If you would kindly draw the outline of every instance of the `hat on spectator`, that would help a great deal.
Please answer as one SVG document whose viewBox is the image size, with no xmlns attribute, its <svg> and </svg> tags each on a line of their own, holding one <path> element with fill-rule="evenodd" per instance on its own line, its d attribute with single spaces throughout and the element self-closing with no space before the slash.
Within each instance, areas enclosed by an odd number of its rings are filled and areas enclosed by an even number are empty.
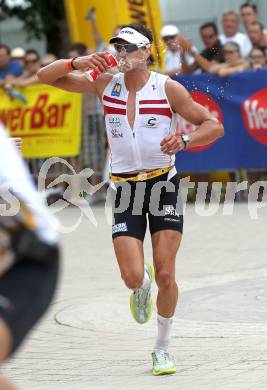
<svg viewBox="0 0 267 390">
<path fill-rule="evenodd" d="M 24 58 L 25 56 L 25 50 L 22 48 L 18 47 L 13 49 L 12 49 L 11 53 L 11 57 L 14 58 Z"/>
<path fill-rule="evenodd" d="M 179 29 L 174 25 L 165 25 L 161 30 L 161 34 L 162 38 L 169 36 L 174 36 L 178 34 L 179 34 Z"/>
</svg>

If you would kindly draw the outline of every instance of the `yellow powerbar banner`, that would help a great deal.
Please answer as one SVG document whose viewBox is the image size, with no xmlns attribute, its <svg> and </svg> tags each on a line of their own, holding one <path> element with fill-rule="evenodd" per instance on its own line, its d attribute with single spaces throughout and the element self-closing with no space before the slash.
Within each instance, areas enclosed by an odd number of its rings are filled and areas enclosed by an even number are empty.
<svg viewBox="0 0 267 390">
<path fill-rule="evenodd" d="M 75 156 L 79 154 L 81 138 L 81 126 L 82 106 L 81 95 L 62 91 L 46 85 L 40 84 L 18 89 L 28 102 L 24 105 L 17 99 L 11 100 L 9 96 L 3 92 L 0 92 L 0 119 L 4 124 L 12 137 L 23 137 L 23 156 L 27 158 L 37 158 L 59 156 Z"/>
<path fill-rule="evenodd" d="M 140 23 L 145 25 L 153 31 L 154 43 L 152 49 L 153 56 L 158 67 L 162 67 L 163 58 L 160 41 L 160 31 L 162 24 L 158 0 L 91 0 L 85 1 L 69 0 L 65 0 L 65 5 L 72 42 L 82 42 L 86 44 L 90 47 L 96 47 L 92 37 L 92 31 L 90 23 L 85 17 L 92 6 L 96 9 L 96 19 L 97 25 L 104 42 L 108 43 L 109 39 L 113 35 L 113 31 L 116 26 L 132 23 Z"/>
</svg>

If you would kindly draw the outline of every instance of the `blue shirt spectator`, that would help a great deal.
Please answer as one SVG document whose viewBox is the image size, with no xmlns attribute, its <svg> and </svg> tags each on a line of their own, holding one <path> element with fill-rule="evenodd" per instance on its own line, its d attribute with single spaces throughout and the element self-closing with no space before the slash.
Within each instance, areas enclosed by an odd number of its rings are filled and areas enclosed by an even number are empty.
<svg viewBox="0 0 267 390">
<path fill-rule="evenodd" d="M 21 66 L 19 62 L 16 61 L 11 59 L 10 53 L 10 49 L 7 45 L 1 44 L 0 45 L 0 80 L 4 80 L 7 76 L 12 76 L 16 77 L 20 76 L 23 72 L 22 66 Z"/>
<path fill-rule="evenodd" d="M 22 68 L 19 62 L 12 60 L 4 69 L 0 69 L 0 78 L 1 80 L 5 78 L 6 76 L 11 75 L 17 77 L 19 77 L 22 73 Z"/>
</svg>

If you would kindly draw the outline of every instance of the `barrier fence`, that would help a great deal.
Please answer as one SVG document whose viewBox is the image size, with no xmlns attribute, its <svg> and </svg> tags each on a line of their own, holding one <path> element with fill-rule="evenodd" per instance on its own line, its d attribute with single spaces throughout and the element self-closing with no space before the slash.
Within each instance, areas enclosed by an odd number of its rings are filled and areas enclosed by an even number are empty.
<svg viewBox="0 0 267 390">
<path fill-rule="evenodd" d="M 188 89 L 195 100 L 209 109 L 210 112 L 223 122 L 225 129 L 225 136 L 214 143 L 204 147 L 192 149 L 186 152 L 177 154 L 176 164 L 179 171 L 186 172 L 196 172 L 231 171 L 243 169 L 248 170 L 267 170 L 267 70 L 263 69 L 255 71 L 247 71 L 223 78 L 207 74 L 179 76 L 175 78 Z M 194 131 L 195 127 L 180 118 L 178 126 L 179 129 L 186 132 Z"/>
</svg>

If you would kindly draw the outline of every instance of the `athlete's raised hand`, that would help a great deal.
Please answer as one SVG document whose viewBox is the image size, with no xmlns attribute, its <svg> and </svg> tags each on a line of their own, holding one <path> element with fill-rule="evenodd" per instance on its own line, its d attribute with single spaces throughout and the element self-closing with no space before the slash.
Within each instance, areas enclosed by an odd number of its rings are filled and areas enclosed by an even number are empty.
<svg viewBox="0 0 267 390">
<path fill-rule="evenodd" d="M 98 52 L 100 53 L 95 53 L 85 56 L 78 57 L 73 60 L 72 64 L 74 68 L 78 70 L 85 71 L 89 69 L 92 69 L 102 73 L 106 72 L 109 67 L 110 67 L 109 62 L 108 53 L 106 52 Z"/>
</svg>

